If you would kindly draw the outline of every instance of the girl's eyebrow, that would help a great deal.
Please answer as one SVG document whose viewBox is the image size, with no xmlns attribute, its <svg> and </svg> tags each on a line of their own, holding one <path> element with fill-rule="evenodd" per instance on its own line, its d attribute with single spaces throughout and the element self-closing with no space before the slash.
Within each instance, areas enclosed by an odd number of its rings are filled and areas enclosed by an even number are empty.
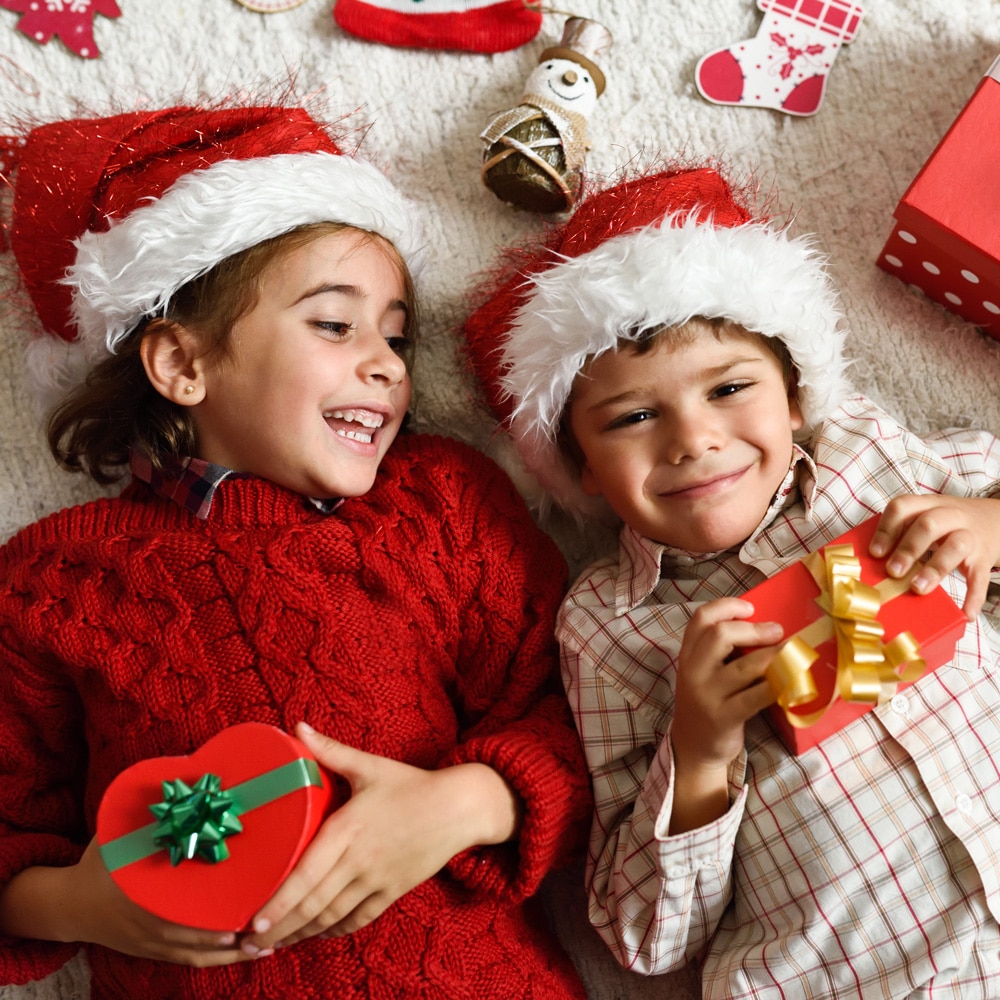
<svg viewBox="0 0 1000 1000">
<path fill-rule="evenodd" d="M 359 286 L 348 284 L 340 284 L 323 283 L 305 290 L 296 301 L 296 303 L 304 301 L 308 299 L 325 294 L 339 294 L 357 298 L 363 297 L 363 293 Z"/>
<path fill-rule="evenodd" d="M 366 295 L 359 286 L 348 284 L 336 284 L 324 283 L 307 290 L 296 300 L 296 304 L 324 294 L 339 294 L 355 298 L 362 298 Z M 388 305 L 387 310 L 398 310 L 408 314 L 409 310 L 404 301 L 397 299 L 391 301 Z"/>
</svg>

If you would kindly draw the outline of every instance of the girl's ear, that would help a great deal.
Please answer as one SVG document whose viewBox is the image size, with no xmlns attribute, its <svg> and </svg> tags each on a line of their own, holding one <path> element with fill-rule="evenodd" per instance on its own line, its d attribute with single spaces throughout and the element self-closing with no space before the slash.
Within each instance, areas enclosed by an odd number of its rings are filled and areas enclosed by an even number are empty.
<svg viewBox="0 0 1000 1000">
<path fill-rule="evenodd" d="M 140 355 L 149 381 L 163 397 L 179 405 L 190 406 L 202 402 L 205 394 L 203 367 L 198 339 L 187 327 L 172 321 L 158 318 L 151 321 L 147 327 L 140 345 Z"/>
</svg>

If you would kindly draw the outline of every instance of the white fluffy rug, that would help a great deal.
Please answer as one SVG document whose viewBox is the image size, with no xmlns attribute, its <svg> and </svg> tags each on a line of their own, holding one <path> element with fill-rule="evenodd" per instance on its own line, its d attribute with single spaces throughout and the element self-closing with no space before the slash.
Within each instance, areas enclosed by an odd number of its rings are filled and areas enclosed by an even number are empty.
<svg viewBox="0 0 1000 1000">
<path fill-rule="evenodd" d="M 857 385 L 920 430 L 955 422 L 980 424 L 1000 433 L 1000 344 L 877 269 L 874 262 L 891 228 L 895 203 L 1000 51 L 1000 2 L 989 0 L 869 0 L 857 39 L 841 51 L 831 69 L 823 105 L 813 117 L 795 118 L 770 110 L 709 105 L 694 88 L 694 68 L 702 54 L 756 36 L 762 15 L 752 0 L 574 0 L 571 12 L 606 24 L 615 43 L 603 66 L 609 83 L 592 119 L 588 173 L 608 177 L 626 163 L 676 157 L 721 157 L 742 175 L 755 174 L 766 192 L 775 187 L 798 232 L 815 232 L 842 292 Z M 95 113 L 187 99 L 275 95 L 292 83 L 298 96 L 372 123 L 361 150 L 424 207 L 433 260 L 424 287 L 424 340 L 416 374 L 416 427 L 455 435 L 500 455 L 493 429 L 458 361 L 455 334 L 474 275 L 489 266 L 499 245 L 538 232 L 541 220 L 501 202 L 480 183 L 480 132 L 493 113 L 514 106 L 541 50 L 559 42 L 566 13 L 546 14 L 540 36 L 522 48 L 491 56 L 392 48 L 346 36 L 331 19 L 332 0 L 307 0 L 289 12 L 256 14 L 233 0 L 120 0 L 121 18 L 95 20 L 99 59 L 83 60 L 55 39 L 41 47 L 14 30 L 19 15 L 0 8 L 0 132 L 12 122 Z M 26 401 L 20 363 L 25 334 L 14 315 L 0 304 L 0 537 L 58 507 L 96 495 L 86 481 L 55 471 Z M 565 939 L 572 947 L 595 1000 L 693 997 L 697 992 L 685 975 L 646 980 L 614 970 L 582 919 L 582 898 L 575 880 L 560 880 L 552 899 Z M 43 984 L 0 990 L 0 999 L 87 996 L 86 971 L 77 963 Z M 606 542 L 560 525 L 553 529 L 576 569 Z"/>
</svg>

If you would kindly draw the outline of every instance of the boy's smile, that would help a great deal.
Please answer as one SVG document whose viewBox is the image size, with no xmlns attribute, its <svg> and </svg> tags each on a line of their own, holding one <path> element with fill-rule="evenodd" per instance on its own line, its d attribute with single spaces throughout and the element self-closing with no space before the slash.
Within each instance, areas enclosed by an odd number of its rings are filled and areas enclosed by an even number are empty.
<svg viewBox="0 0 1000 1000">
<path fill-rule="evenodd" d="M 674 547 L 697 553 L 720 552 L 744 541 L 758 525 L 789 468 L 793 432 L 803 425 L 798 403 L 789 397 L 780 361 L 762 339 L 733 326 L 718 329 L 694 319 L 678 334 L 667 332 L 645 354 L 626 347 L 593 359 L 577 378 L 570 401 L 569 421 L 572 434 L 583 456 L 582 485 L 587 494 L 603 496 L 621 519 L 645 536 Z"/>
<path fill-rule="evenodd" d="M 395 261 L 380 242 L 351 230 L 321 237 L 288 253 L 263 271 L 257 305 L 235 323 L 226 354 L 206 366 L 204 399 L 195 409 L 201 457 L 223 466 L 265 477 L 311 497 L 346 497 L 362 495 L 371 487 L 380 461 L 399 430 L 410 399 L 410 380 L 403 357 L 407 312 L 403 278 Z"/>
</svg>

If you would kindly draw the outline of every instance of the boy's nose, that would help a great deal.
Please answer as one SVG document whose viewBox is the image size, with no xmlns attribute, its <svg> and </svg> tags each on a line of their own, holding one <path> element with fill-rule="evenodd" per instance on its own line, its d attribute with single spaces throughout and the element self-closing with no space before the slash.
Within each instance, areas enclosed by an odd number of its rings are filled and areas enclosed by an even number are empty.
<svg viewBox="0 0 1000 1000">
<path fill-rule="evenodd" d="M 686 413 L 677 415 L 671 423 L 670 429 L 664 440 L 664 450 L 667 461 L 671 464 L 676 465 L 702 457 L 705 453 L 718 447 L 721 439 L 718 427 L 702 413 Z"/>
</svg>

